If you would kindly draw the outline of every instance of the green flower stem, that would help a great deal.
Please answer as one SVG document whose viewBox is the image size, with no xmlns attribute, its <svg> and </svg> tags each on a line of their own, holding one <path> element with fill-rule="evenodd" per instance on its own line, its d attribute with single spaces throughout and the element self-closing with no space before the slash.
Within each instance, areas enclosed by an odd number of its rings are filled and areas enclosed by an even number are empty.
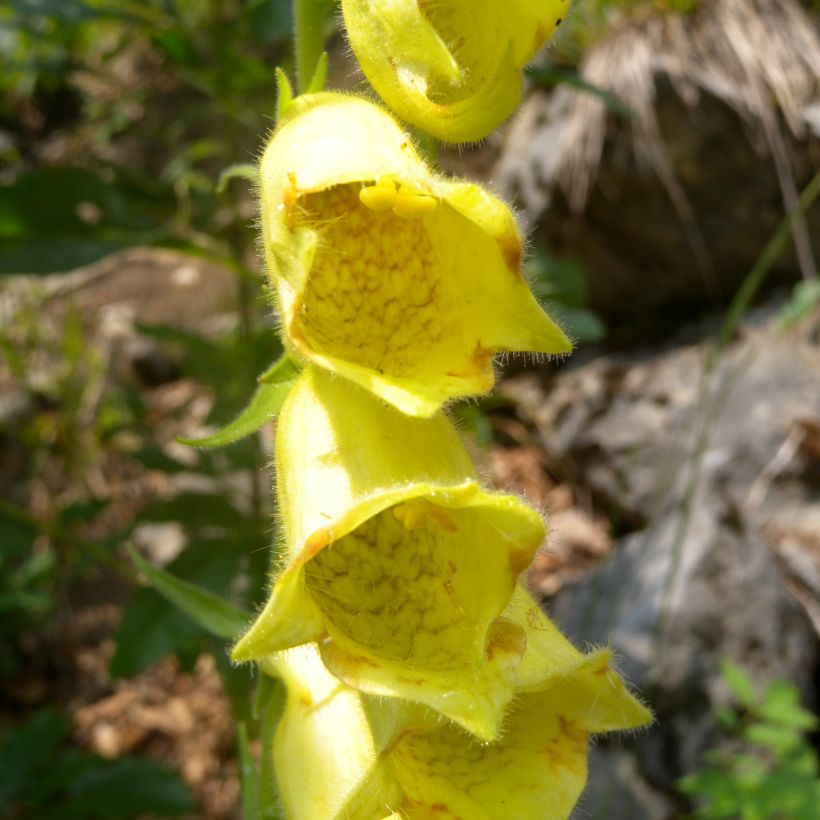
<svg viewBox="0 0 820 820">
<path fill-rule="evenodd" d="M 294 35 L 298 89 L 299 93 L 306 93 L 324 49 L 324 22 L 333 0 L 293 0 Z"/>
</svg>

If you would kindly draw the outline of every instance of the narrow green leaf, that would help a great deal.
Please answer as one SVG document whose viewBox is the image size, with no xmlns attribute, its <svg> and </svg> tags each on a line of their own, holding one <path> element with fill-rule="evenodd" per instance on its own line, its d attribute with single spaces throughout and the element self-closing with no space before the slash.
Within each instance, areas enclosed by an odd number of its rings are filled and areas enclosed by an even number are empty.
<svg viewBox="0 0 820 820">
<path fill-rule="evenodd" d="M 276 364 L 260 378 L 260 383 L 249 405 L 231 422 L 217 433 L 198 439 L 178 438 L 179 442 L 193 447 L 212 448 L 225 446 L 252 434 L 277 415 L 288 393 L 293 385 L 293 377 L 282 381 L 275 372 L 283 360 Z M 283 356 L 286 361 L 281 368 L 290 367 L 290 360 Z"/>
<path fill-rule="evenodd" d="M 274 737 L 277 725 L 284 711 L 286 698 L 285 688 L 281 681 L 262 673 L 259 677 L 255 708 L 260 722 L 259 729 L 262 752 L 260 764 L 261 768 L 258 820 L 285 820 L 282 810 L 276 780 L 273 775 L 274 767 Z"/>
<path fill-rule="evenodd" d="M 178 578 L 148 563 L 129 545 L 128 553 L 140 571 L 144 573 L 157 591 L 202 627 L 217 637 L 232 641 L 245 628 L 251 619 L 251 615 L 210 592 Z"/>
<path fill-rule="evenodd" d="M 272 384 L 288 382 L 296 378 L 301 371 L 301 367 L 287 354 L 282 356 L 267 370 L 258 377 L 258 383 Z"/>
<path fill-rule="evenodd" d="M 289 109 L 293 102 L 293 90 L 290 81 L 285 72 L 281 68 L 277 67 L 275 73 L 278 93 L 277 98 L 277 104 L 276 119 L 277 125 L 281 123 L 287 115 Z"/>
<path fill-rule="evenodd" d="M 242 803 L 242 815 L 245 820 L 257 820 L 259 813 L 259 773 L 250 747 L 246 722 L 239 722 L 237 729 L 237 742 L 239 754 Z"/>
<path fill-rule="evenodd" d="M 578 342 L 598 342 L 606 335 L 606 328 L 600 319 L 593 313 L 587 309 L 562 306 L 557 306 L 555 313 L 561 319 L 568 334 Z"/>
<path fill-rule="evenodd" d="M 0 813 L 4 814 L 10 809 L 12 801 L 31 779 L 34 773 L 47 767 L 49 759 L 68 735 L 70 730 L 70 723 L 65 716 L 50 709 L 46 709 L 37 712 L 24 724 L 6 736 L 0 746 Z"/>
<path fill-rule="evenodd" d="M 69 784 L 69 799 L 67 803 L 75 817 L 92 817 L 110 820 L 121 820 L 149 814 L 166 817 L 188 814 L 195 810 L 196 804 L 192 794 L 179 776 L 155 761 L 136 757 L 125 757 L 115 760 L 89 760 L 93 765 L 86 766 Z"/>
<path fill-rule="evenodd" d="M 538 86 L 555 87 L 559 85 L 566 85 L 579 92 L 586 93 L 599 98 L 611 111 L 626 119 L 639 119 L 638 114 L 623 103 L 616 95 L 585 80 L 574 70 L 553 66 L 542 68 L 531 67 L 525 72 Z"/>
<path fill-rule="evenodd" d="M 255 183 L 258 177 L 258 166 L 248 163 L 239 163 L 230 165 L 223 170 L 220 175 L 216 187 L 217 193 L 223 193 L 227 187 L 228 183 L 234 179 L 245 179 Z"/>
<path fill-rule="evenodd" d="M 314 72 L 307 89 L 305 93 L 318 93 L 325 90 L 328 67 L 328 57 L 327 52 L 323 51 L 319 58 Z"/>
<path fill-rule="evenodd" d="M 207 631 L 151 585 L 138 589 L 125 611 L 115 636 L 116 649 L 109 665 L 109 674 L 117 678 L 134 676 L 166 655 L 175 654 L 184 666 L 190 665 L 207 646 Z M 233 579 L 239 570 L 242 554 L 246 555 L 250 546 L 261 543 L 258 537 L 248 541 L 240 537 L 235 542 L 244 544 L 242 551 L 238 552 L 229 535 L 225 534 L 217 540 L 197 540 L 188 545 L 168 567 L 164 568 L 166 572 L 219 596 L 226 597 Z"/>
</svg>

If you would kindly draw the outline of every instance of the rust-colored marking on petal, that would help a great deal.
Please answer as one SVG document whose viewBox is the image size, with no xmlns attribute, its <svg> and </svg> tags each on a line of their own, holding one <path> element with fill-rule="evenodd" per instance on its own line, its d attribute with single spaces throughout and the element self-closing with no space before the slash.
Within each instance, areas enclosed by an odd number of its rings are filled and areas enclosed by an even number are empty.
<svg viewBox="0 0 820 820">
<path fill-rule="evenodd" d="M 516 550 L 511 546 L 509 557 L 509 563 L 511 571 L 517 576 L 524 572 L 529 566 L 532 561 L 532 552 L 524 550 Z"/>
<path fill-rule="evenodd" d="M 500 654 L 520 658 L 524 655 L 527 645 L 526 633 L 518 624 L 502 619 L 498 619 L 492 623 L 488 632 L 486 650 L 487 659 L 492 661 Z"/>
<path fill-rule="evenodd" d="M 508 269 L 517 277 L 523 280 L 523 276 L 521 272 L 522 252 L 522 247 L 519 238 L 514 234 L 510 233 L 497 237 L 497 241 L 501 252 L 502 257 Z"/>
</svg>

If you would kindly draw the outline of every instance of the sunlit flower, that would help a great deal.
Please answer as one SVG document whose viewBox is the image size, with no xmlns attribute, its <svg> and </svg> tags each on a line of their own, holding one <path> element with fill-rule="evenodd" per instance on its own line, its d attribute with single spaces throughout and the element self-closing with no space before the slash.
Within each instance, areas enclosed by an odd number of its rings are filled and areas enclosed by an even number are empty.
<svg viewBox="0 0 820 820">
<path fill-rule="evenodd" d="M 476 0 L 342 0 L 343 15 L 351 46 L 368 80 L 391 108 L 402 118 L 447 142 L 473 141 L 484 137 L 511 115 L 521 99 L 521 69 L 537 53 L 568 12 L 569 0 Z"/>
<path fill-rule="evenodd" d="M 338 94 L 318 94 L 298 98 L 266 149 L 262 160 L 260 183 L 262 238 L 286 342 L 299 356 L 360 384 L 409 414 L 429 416 L 452 397 L 486 393 L 494 384 L 493 358 L 498 351 L 569 352 L 572 344 L 537 304 L 520 272 L 522 239 L 511 210 L 479 185 L 448 180 L 431 172 L 418 155 L 409 137 L 383 109 L 360 98 Z"/>
<path fill-rule="evenodd" d="M 487 741 L 494 738 L 513 692 L 510 676 L 525 649 L 522 629 L 499 617 L 511 598 L 517 578 L 530 562 L 546 533 L 541 516 L 514 496 L 487 492 L 478 484 L 472 464 L 452 424 L 441 412 L 429 420 L 409 417 L 355 385 L 317 368 L 307 369 L 289 395 L 279 418 L 276 445 L 277 491 L 287 564 L 275 583 L 267 606 L 233 651 L 235 660 L 253 660 L 306 642 L 319 642 L 323 660 L 335 675 L 361 690 L 423 702 Z"/>
<path fill-rule="evenodd" d="M 457 818 L 461 820 L 508 820 L 512 818 L 559 820 L 568 817 L 586 783 L 588 742 L 592 733 L 634 728 L 651 722 L 651 715 L 628 691 L 613 670 L 608 649 L 584 655 L 571 647 L 522 588 L 504 615 L 523 629 L 528 644 L 520 673 L 526 681 L 507 717 L 502 738 L 494 744 L 481 743 L 456 726 L 409 702 L 370 697 L 348 687 L 326 672 L 314 643 L 265 660 L 262 667 L 285 680 L 288 703 L 274 741 L 276 777 L 288 818 L 295 820 L 319 817 L 352 820 L 381 820 L 385 818 Z"/>
</svg>

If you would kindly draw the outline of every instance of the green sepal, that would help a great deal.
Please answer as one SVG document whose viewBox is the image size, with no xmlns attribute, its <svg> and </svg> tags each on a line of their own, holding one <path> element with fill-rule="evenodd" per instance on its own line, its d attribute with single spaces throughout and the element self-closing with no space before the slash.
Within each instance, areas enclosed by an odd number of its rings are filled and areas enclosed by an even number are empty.
<svg viewBox="0 0 820 820">
<path fill-rule="evenodd" d="M 318 93 L 324 91 L 326 86 L 328 67 L 328 57 L 327 52 L 322 52 L 317 62 L 315 69 L 305 93 L 309 94 Z"/>
<path fill-rule="evenodd" d="M 276 124 L 281 124 L 287 116 L 288 112 L 294 101 L 293 88 L 287 75 L 281 67 L 277 67 L 275 73 L 277 88 Z"/>
<path fill-rule="evenodd" d="M 245 629 L 252 616 L 248 613 L 212 593 L 152 565 L 139 555 L 133 547 L 129 546 L 127 550 L 132 561 L 147 578 L 154 589 L 203 628 L 218 638 L 233 640 Z"/>
</svg>

